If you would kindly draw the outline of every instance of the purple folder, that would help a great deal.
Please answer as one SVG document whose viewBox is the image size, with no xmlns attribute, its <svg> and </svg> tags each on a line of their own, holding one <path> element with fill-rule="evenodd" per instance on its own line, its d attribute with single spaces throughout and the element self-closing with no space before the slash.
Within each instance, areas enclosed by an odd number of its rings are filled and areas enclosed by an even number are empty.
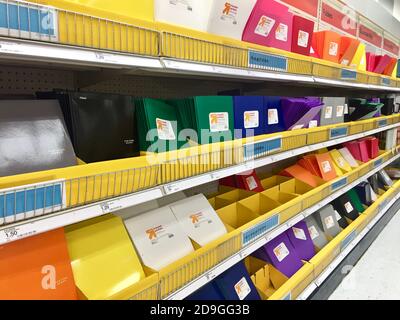
<svg viewBox="0 0 400 320">
<path fill-rule="evenodd" d="M 313 242 L 309 233 L 307 225 L 305 221 L 302 221 L 297 224 L 288 230 L 287 229 L 287 234 L 291 243 L 295 249 L 300 259 L 308 261 L 315 256 L 315 248 Z"/>
<path fill-rule="evenodd" d="M 317 119 L 318 115 L 322 108 L 323 104 L 320 99 L 312 98 L 283 98 L 281 104 L 281 106 L 285 122 L 285 126 L 286 130 L 291 130 L 294 128 L 308 128 L 311 120 Z"/>
<path fill-rule="evenodd" d="M 278 270 L 282 273 L 289 278 L 293 276 L 303 265 L 303 263 L 299 257 L 295 249 L 292 245 L 286 233 L 283 233 L 277 237 L 255 252 L 253 256 L 266 262 L 270 263 Z"/>
</svg>

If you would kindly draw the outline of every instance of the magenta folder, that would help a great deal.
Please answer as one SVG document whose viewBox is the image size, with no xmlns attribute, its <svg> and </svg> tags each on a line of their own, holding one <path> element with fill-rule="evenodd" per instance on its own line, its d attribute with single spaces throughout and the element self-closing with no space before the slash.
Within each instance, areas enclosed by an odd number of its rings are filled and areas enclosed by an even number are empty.
<svg viewBox="0 0 400 320">
<path fill-rule="evenodd" d="M 344 145 L 350 152 L 356 160 L 363 162 L 367 162 L 371 159 L 369 159 L 367 143 L 364 139 L 359 141 L 354 141 L 346 143 Z"/>
<path fill-rule="evenodd" d="M 377 56 L 374 54 L 369 52 L 366 53 L 367 63 L 367 71 L 372 72 L 374 72 L 376 64 L 376 60 Z"/>
<path fill-rule="evenodd" d="M 289 51 L 291 50 L 292 29 L 293 19 L 293 14 L 289 13 L 288 8 L 274 0 L 258 0 L 248 21 L 241 40 L 265 46 L 273 47 Z"/>
</svg>

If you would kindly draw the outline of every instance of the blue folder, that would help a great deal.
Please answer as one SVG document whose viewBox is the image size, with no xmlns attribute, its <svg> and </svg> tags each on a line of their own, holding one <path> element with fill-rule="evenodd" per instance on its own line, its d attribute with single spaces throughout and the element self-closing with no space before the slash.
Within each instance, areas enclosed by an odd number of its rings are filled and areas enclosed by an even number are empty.
<svg viewBox="0 0 400 320">
<path fill-rule="evenodd" d="M 275 96 L 265 96 L 264 99 L 265 121 L 265 129 L 264 133 L 269 134 L 267 133 L 272 133 L 285 131 L 285 127 L 283 119 L 283 115 L 281 105 L 281 97 Z"/>
<path fill-rule="evenodd" d="M 219 290 L 215 282 L 210 282 L 198 290 L 194 293 L 187 297 L 186 300 L 193 301 L 202 301 L 206 300 L 211 301 L 215 301 L 224 300 L 224 298 L 222 294 Z"/>
<path fill-rule="evenodd" d="M 263 96 L 237 96 L 233 98 L 234 100 L 234 111 L 235 133 L 235 138 L 238 139 L 242 138 L 255 136 L 264 134 L 264 129 L 266 121 L 265 112 L 263 109 Z M 256 126 L 256 122 L 258 122 L 258 126 Z"/>
<path fill-rule="evenodd" d="M 243 260 L 231 268 L 226 271 L 221 275 L 215 279 L 215 282 L 222 293 L 225 299 L 233 301 L 241 300 L 238 295 L 236 286 L 240 283 L 245 283 L 245 285 L 242 289 L 242 294 L 246 293 L 245 297 L 242 296 L 243 300 L 260 300 L 260 297 L 248 273 Z M 248 293 L 243 288 L 250 287 L 250 292 Z"/>
</svg>

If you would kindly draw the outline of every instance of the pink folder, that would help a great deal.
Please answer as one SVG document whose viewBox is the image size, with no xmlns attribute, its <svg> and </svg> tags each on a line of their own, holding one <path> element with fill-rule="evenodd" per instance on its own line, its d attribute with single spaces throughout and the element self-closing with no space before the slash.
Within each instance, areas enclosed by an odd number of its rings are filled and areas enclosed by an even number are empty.
<svg viewBox="0 0 400 320">
<path fill-rule="evenodd" d="M 367 61 L 367 71 L 372 72 L 374 72 L 376 64 L 376 60 L 377 56 L 375 54 L 368 52 L 366 53 Z"/>
<path fill-rule="evenodd" d="M 258 0 L 248 21 L 241 40 L 261 45 L 272 47 L 290 51 L 291 49 L 293 14 L 289 13 L 288 8 L 274 0 Z"/>
</svg>

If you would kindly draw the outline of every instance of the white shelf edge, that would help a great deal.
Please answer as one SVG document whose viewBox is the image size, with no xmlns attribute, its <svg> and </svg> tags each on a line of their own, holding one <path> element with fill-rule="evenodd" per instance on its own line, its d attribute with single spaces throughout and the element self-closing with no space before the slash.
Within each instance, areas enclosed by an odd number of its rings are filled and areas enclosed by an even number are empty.
<svg viewBox="0 0 400 320">
<path fill-rule="evenodd" d="M 400 92 L 400 88 L 357 83 L 349 81 L 323 78 L 309 75 L 292 74 L 278 71 L 274 72 L 267 70 L 248 69 L 234 67 L 179 60 L 171 58 L 154 57 L 150 57 L 91 48 L 65 45 L 57 43 L 53 43 L 3 37 L 0 36 L 0 50 L 1 58 L 6 59 L 30 60 L 48 63 L 50 62 L 94 66 L 116 68 L 128 68 L 126 67 L 147 69 L 173 73 L 182 73 L 196 75 L 221 76 L 253 80 L 290 81 L 305 83 L 309 83 L 330 85 L 338 87 L 355 88 L 396 92 Z"/>
<path fill-rule="evenodd" d="M 394 161 L 400 158 L 400 153 L 382 164 L 362 177 L 336 192 L 316 205 L 305 210 L 304 212 L 300 213 L 288 221 L 268 233 L 259 239 L 247 246 L 231 257 L 227 259 L 206 273 L 172 294 L 165 298 L 165 300 L 181 300 L 193 293 L 222 273 L 260 248 L 280 234 L 319 209 L 334 200 L 361 182 L 387 166 Z"/>
<path fill-rule="evenodd" d="M 368 233 L 378 222 L 387 212 L 398 199 L 400 199 L 400 191 L 384 208 L 365 228 L 335 259 L 308 287 L 297 297 L 297 300 L 307 300 L 310 295 L 319 287 L 320 287 L 329 276 L 337 267 L 349 254 L 357 245 Z"/>
<path fill-rule="evenodd" d="M 10 59 L 14 58 L 19 59 L 31 59 L 36 61 L 49 62 L 60 62 L 70 64 L 85 65 L 105 67 L 115 67 L 124 68 L 128 67 L 139 68 L 162 69 L 163 67 L 158 57 L 152 57 L 138 56 L 131 54 L 127 54 L 97 49 L 78 47 L 48 43 L 35 42 L 6 38 L 0 38 L 0 50 L 1 58 L 5 58 Z"/>
</svg>

